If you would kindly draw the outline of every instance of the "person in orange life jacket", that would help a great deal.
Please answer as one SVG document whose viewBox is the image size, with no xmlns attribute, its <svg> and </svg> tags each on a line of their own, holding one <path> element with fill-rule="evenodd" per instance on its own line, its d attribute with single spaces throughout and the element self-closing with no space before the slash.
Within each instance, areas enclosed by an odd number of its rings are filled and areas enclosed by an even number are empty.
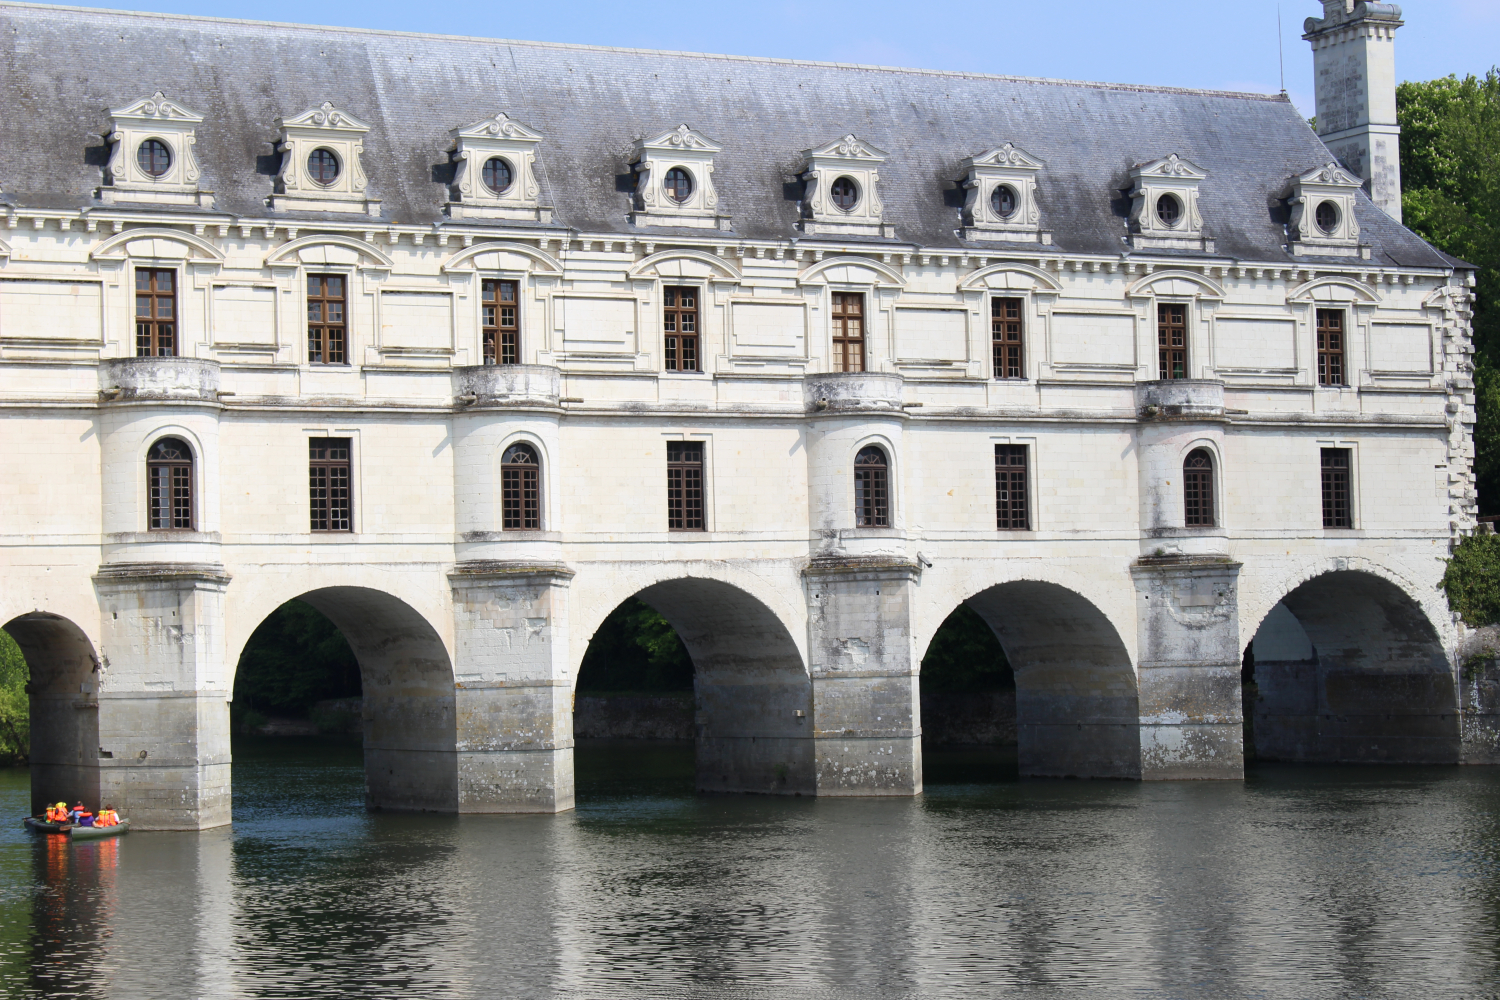
<svg viewBox="0 0 1500 1000">
<path fill-rule="evenodd" d="M 119 819 L 117 814 L 113 809 L 111 805 L 106 804 L 94 820 L 93 825 L 96 827 L 111 827 L 119 825 Z"/>
<path fill-rule="evenodd" d="M 60 802 L 55 805 L 49 805 L 46 811 L 45 817 L 47 822 L 52 823 L 65 823 L 69 822 L 69 817 L 68 810 L 64 802 Z"/>
<path fill-rule="evenodd" d="M 76 825 L 86 827 L 93 825 L 93 815 L 80 800 L 73 808 L 70 814 L 70 818 Z"/>
</svg>

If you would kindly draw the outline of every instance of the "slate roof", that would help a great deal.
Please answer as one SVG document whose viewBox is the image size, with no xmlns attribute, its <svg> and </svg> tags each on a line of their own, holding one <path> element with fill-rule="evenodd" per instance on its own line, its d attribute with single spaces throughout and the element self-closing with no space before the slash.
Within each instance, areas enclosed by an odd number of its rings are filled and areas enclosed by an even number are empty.
<svg viewBox="0 0 1500 1000">
<path fill-rule="evenodd" d="M 1207 235 L 1217 241 L 1217 256 L 1270 262 L 1295 260 L 1283 250 L 1284 197 L 1292 177 L 1332 158 L 1286 97 L 278 24 L 0 2 L 0 199 L 24 208 L 89 207 L 102 177 L 107 112 L 158 90 L 206 117 L 195 144 L 204 188 L 216 191 L 218 211 L 265 219 L 275 166 L 276 120 L 330 101 L 374 126 L 363 144 L 369 197 L 380 199 L 386 223 L 440 222 L 448 131 L 502 110 L 545 135 L 538 157 L 544 199 L 562 226 L 595 233 L 659 233 L 629 225 L 628 156 L 634 140 L 685 122 L 724 144 L 714 181 L 739 238 L 797 239 L 800 151 L 850 132 L 890 152 L 880 182 L 886 215 L 903 244 L 958 247 L 960 160 L 1010 141 L 1045 162 L 1037 192 L 1043 223 L 1060 251 L 1112 255 L 1123 253 L 1129 167 L 1175 152 L 1209 171 L 1200 196 Z M 1454 263 L 1360 196 L 1359 223 L 1378 264 L 1443 267 Z"/>
</svg>

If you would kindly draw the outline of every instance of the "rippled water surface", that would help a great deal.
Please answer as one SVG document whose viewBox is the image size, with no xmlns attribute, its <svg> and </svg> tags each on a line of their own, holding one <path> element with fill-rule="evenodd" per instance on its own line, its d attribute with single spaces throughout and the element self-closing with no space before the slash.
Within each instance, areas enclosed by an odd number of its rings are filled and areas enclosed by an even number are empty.
<svg viewBox="0 0 1500 1000">
<path fill-rule="evenodd" d="M 1500 775 L 1495 768 L 1254 768 L 1246 783 L 1017 782 L 994 754 L 929 753 L 927 793 L 916 801 L 694 796 L 691 748 L 608 745 L 579 748 L 579 810 L 565 815 L 446 818 L 364 814 L 359 749 L 311 739 L 236 744 L 234 829 L 199 834 L 140 834 L 79 846 L 22 831 L 29 775 L 0 770 L 0 805 L 16 819 L 0 829 L 0 995 L 23 997 L 607 997 L 611 996 L 936 997 L 995 995 L 1116 997 L 1431 997 L 1493 995 L 1500 989 Z"/>
</svg>

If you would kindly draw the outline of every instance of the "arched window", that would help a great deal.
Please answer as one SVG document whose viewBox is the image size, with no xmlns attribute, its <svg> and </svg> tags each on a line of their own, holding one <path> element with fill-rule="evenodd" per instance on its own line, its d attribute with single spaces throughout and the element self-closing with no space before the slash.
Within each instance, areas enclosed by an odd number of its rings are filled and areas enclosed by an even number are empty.
<svg viewBox="0 0 1500 1000">
<path fill-rule="evenodd" d="M 1185 462 L 1183 475 L 1185 508 L 1185 525 L 1190 526 L 1215 526 L 1215 515 L 1212 456 L 1206 449 L 1197 449 L 1190 453 Z"/>
<path fill-rule="evenodd" d="M 502 526 L 504 530 L 540 530 L 539 482 L 539 464 L 535 451 L 530 445 L 518 443 L 507 448 L 502 459 Z"/>
<path fill-rule="evenodd" d="M 855 519 L 857 527 L 885 527 L 889 525 L 888 463 L 884 451 L 877 446 L 869 446 L 861 450 L 856 456 L 854 477 L 855 495 Z"/>
<path fill-rule="evenodd" d="M 159 440 L 152 445 L 147 457 L 149 530 L 193 529 L 193 462 L 191 450 L 181 439 L 168 437 Z"/>
</svg>

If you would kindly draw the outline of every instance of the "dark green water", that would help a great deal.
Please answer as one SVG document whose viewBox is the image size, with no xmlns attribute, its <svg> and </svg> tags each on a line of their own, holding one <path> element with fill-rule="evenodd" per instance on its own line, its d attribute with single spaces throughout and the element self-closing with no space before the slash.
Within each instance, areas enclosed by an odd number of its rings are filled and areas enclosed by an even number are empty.
<svg viewBox="0 0 1500 1000">
<path fill-rule="evenodd" d="M 578 751 L 579 810 L 559 816 L 437 818 L 364 814 L 359 750 L 309 739 L 236 744 L 234 829 L 200 834 L 133 834 L 115 841 L 74 845 L 23 832 L 28 774 L 0 771 L 0 806 L 17 819 L 0 829 L 0 994 L 10 997 L 964 997 L 1479 997 L 1500 992 L 1500 768 L 1255 768 L 1246 783 L 1016 782 L 992 754 L 930 754 L 927 793 L 917 800 L 831 800 L 693 796 L 691 747 L 585 746 Z"/>
</svg>

